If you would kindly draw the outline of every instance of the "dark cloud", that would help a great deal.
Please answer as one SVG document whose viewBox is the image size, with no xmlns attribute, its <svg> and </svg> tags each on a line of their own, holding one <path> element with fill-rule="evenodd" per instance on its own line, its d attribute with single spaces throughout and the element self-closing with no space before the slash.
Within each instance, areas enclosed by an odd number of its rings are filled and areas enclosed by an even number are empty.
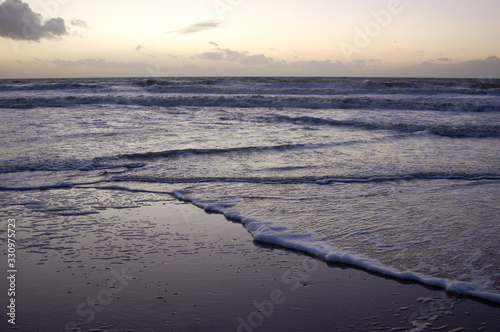
<svg viewBox="0 0 500 332">
<path fill-rule="evenodd" d="M 207 30 L 214 29 L 220 27 L 221 23 L 220 21 L 214 20 L 212 21 L 204 21 L 192 24 L 182 29 L 171 31 L 169 32 L 177 32 L 180 34 L 191 34 Z"/>
<path fill-rule="evenodd" d="M 87 29 L 89 29 L 89 27 L 87 23 L 83 20 L 78 19 L 74 19 L 71 21 L 71 25 L 81 27 Z"/>
<path fill-rule="evenodd" d="M 135 47 L 136 52 L 137 51 L 141 51 L 139 50 L 143 49 L 143 46 L 141 45 L 139 45 Z"/>
<path fill-rule="evenodd" d="M 29 5 L 19 0 L 7 0 L 0 4 L 0 36 L 17 40 L 38 41 L 41 39 L 52 39 L 67 34 L 67 29 L 64 20 L 61 18 L 53 18 L 43 23 L 41 14 L 33 12 Z"/>
<path fill-rule="evenodd" d="M 218 47 L 220 46 L 216 43 L 214 42 L 210 42 L 208 43 L 217 47 Z"/>
<path fill-rule="evenodd" d="M 451 59 L 447 57 L 445 58 L 439 58 L 436 60 L 443 62 L 450 62 L 451 60 Z"/>
</svg>

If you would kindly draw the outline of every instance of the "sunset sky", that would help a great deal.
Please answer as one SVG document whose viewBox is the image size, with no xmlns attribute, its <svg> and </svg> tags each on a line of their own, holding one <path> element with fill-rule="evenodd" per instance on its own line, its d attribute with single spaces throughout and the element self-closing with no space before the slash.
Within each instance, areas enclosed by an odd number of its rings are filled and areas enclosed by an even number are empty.
<svg viewBox="0 0 500 332">
<path fill-rule="evenodd" d="M 0 78 L 162 76 L 277 76 L 423 76 L 500 78 L 500 1 L 496 0 L 207 0 L 145 0 L 139 1 L 111 0 L 2 0 L 0 6 Z"/>
</svg>

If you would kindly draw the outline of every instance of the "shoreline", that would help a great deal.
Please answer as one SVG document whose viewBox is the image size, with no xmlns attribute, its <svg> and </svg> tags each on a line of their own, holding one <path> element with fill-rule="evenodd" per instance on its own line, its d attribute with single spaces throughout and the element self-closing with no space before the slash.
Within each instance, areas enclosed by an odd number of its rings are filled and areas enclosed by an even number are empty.
<svg viewBox="0 0 500 332">
<path fill-rule="evenodd" d="M 328 248 L 324 248 L 320 245 L 312 244 L 305 244 L 301 241 L 302 235 L 292 234 L 286 229 L 274 223 L 252 218 L 248 218 L 236 213 L 225 211 L 224 207 L 213 204 L 201 202 L 195 199 L 188 198 L 183 192 L 174 192 L 173 195 L 181 201 L 190 203 L 210 214 L 220 214 L 230 221 L 242 224 L 252 234 L 254 241 L 299 253 L 305 254 L 327 263 L 343 265 L 373 274 L 373 275 L 396 280 L 412 282 L 461 296 L 500 306 L 500 294 L 478 290 L 475 285 L 469 282 L 465 282 L 429 276 L 418 272 L 400 271 L 389 266 L 385 266 L 377 260 L 373 260 L 365 256 L 342 251 L 332 253 Z M 261 231 L 262 226 L 271 228 L 276 227 L 280 227 L 281 231 L 288 235 L 284 238 L 265 231 Z M 295 236 L 299 238 L 299 242 L 295 240 Z"/>
<path fill-rule="evenodd" d="M 48 331 L 52 330 L 83 331 L 274 331 L 370 330 L 417 331 L 433 328 L 442 330 L 469 329 L 493 329 L 500 316 L 500 305 L 453 294 L 415 282 L 400 280 L 346 265 L 325 262 L 303 253 L 253 241 L 245 228 L 219 214 L 210 214 L 189 204 L 161 195 L 161 199 L 140 207 L 109 208 L 91 216 L 63 216 L 52 218 L 53 228 L 62 227 L 63 231 L 46 247 L 18 248 L 19 266 L 17 327 L 22 331 Z M 48 228 L 36 223 L 47 222 L 47 217 L 40 216 L 23 219 L 26 231 L 31 224 L 35 230 Z M 0 313 L 1 329 L 8 328 L 6 313 Z"/>
</svg>

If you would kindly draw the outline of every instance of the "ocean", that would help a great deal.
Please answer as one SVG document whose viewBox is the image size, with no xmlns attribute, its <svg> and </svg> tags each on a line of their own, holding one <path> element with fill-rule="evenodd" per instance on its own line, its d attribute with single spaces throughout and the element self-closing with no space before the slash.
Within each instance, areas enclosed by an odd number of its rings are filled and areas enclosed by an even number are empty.
<svg viewBox="0 0 500 332">
<path fill-rule="evenodd" d="M 472 79 L 337 78 L 153 78 L 0 80 L 0 133 L 2 140 L 0 159 L 0 209 L 3 215 L 20 216 L 31 222 L 19 228 L 18 247 L 25 250 L 64 250 L 64 241 L 72 241 L 68 231 L 75 226 L 75 217 L 98 215 L 105 209 L 141 206 L 156 198 L 155 194 L 167 194 L 243 224 L 255 240 L 309 253 L 323 260 L 347 264 L 392 277 L 409 280 L 494 302 L 500 302 L 500 81 Z M 55 218 L 64 222 L 49 222 Z"/>
</svg>

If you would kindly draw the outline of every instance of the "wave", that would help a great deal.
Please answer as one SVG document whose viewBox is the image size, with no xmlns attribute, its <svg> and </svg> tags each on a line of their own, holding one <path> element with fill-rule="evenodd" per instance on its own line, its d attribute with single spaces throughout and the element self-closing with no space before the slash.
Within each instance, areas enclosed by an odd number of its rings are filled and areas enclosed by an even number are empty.
<svg viewBox="0 0 500 332">
<path fill-rule="evenodd" d="M 442 288 L 448 291 L 482 299 L 500 304 L 500 294 L 490 291 L 475 283 L 459 281 L 425 275 L 421 273 L 410 271 L 401 271 L 389 266 L 385 265 L 378 260 L 355 252 L 350 249 L 348 251 L 333 247 L 319 241 L 313 233 L 297 233 L 275 221 L 257 218 L 232 210 L 235 205 L 233 201 L 222 202 L 193 198 L 188 192 L 181 190 L 166 191 L 162 190 L 146 190 L 142 184 L 137 188 L 133 188 L 117 185 L 114 179 L 84 183 L 62 182 L 50 185 L 17 187 L 0 187 L 0 191 L 54 190 L 65 190 L 73 188 L 92 188 L 100 190 L 111 190 L 171 195 L 179 200 L 191 203 L 207 212 L 223 214 L 229 220 L 241 222 L 251 234 L 254 240 L 308 253 L 326 261 L 346 264 L 357 267 L 383 275 L 401 279 L 414 281 L 424 284 Z M 331 181 L 347 182 L 364 182 L 409 180 L 427 177 L 431 179 L 449 179 L 450 177 L 436 174 L 424 176 L 412 175 L 397 177 L 381 177 L 350 179 L 345 178 L 329 179 L 322 179 L 323 183 L 317 184 L 327 184 Z M 55 208 L 40 210 L 62 215 L 84 215 L 98 212 L 99 211 L 74 210 L 66 208 L 56 209 Z M 475 177 L 461 177 L 468 180 L 500 180 L 500 176 L 493 177 L 489 176 Z M 459 176 L 453 176 L 454 180 Z"/>
<path fill-rule="evenodd" d="M 490 174 L 457 174 L 427 173 L 414 173 L 416 174 L 361 177 L 339 177 L 329 176 L 317 177 L 313 176 L 295 177 L 214 177 L 171 177 L 148 175 L 134 175 L 114 176 L 106 181 L 115 182 L 146 182 L 176 184 L 209 183 L 245 183 L 268 184 L 309 184 L 326 185 L 338 183 L 359 183 L 382 182 L 410 181 L 423 180 L 429 181 L 436 180 L 452 180 L 475 181 L 496 181 L 500 180 L 500 175 Z"/>
<path fill-rule="evenodd" d="M 409 280 L 436 287 L 442 288 L 448 291 L 482 299 L 497 303 L 500 303 L 500 294 L 486 290 L 474 283 L 451 280 L 435 277 L 426 276 L 420 273 L 409 271 L 400 271 L 394 268 L 386 266 L 379 261 L 360 254 L 334 248 L 325 244 L 318 242 L 312 233 L 304 234 L 298 234 L 293 232 L 286 227 L 271 221 L 254 218 L 229 210 L 230 205 L 219 204 L 199 199 L 192 198 L 184 191 L 178 190 L 173 192 L 174 195 L 177 199 L 188 202 L 210 213 L 218 213 L 223 215 L 230 220 L 241 222 L 252 235 L 254 240 L 290 249 L 308 253 L 326 261 L 350 265 L 383 275 L 404 280 Z"/>
<path fill-rule="evenodd" d="M 385 182 L 408 181 L 425 180 L 423 181 L 442 180 L 485 181 L 500 181 L 500 175 L 484 174 L 457 174 L 451 175 L 435 173 L 415 173 L 417 174 L 383 176 L 361 177 L 285 177 L 281 178 L 277 177 L 191 177 L 160 177 L 144 175 L 120 176 L 115 175 L 102 180 L 81 183 L 65 182 L 61 182 L 53 184 L 38 186 L 0 186 L 0 191 L 24 191 L 39 190 L 62 189 L 99 184 L 100 183 L 107 184 L 104 186 L 100 186 L 101 189 L 125 189 L 125 187 L 112 184 L 121 182 L 140 183 L 184 184 L 203 183 L 242 183 L 265 184 L 309 184 L 326 185 L 338 183 L 368 183 Z"/>
<path fill-rule="evenodd" d="M 286 122 L 298 124 L 303 124 L 320 126 L 324 125 L 342 127 L 350 127 L 368 130 L 390 130 L 407 133 L 412 133 L 426 131 L 435 135 L 456 138 L 462 138 L 473 137 L 478 138 L 489 137 L 493 138 L 500 137 L 500 125 L 496 124 L 482 125 L 476 125 L 472 124 L 464 125 L 436 125 L 409 123 L 400 123 L 392 122 L 390 123 L 370 122 L 358 120 L 341 120 L 327 119 L 309 116 L 294 117 L 286 115 L 275 115 L 271 117 L 261 117 L 265 122 Z"/>
<path fill-rule="evenodd" d="M 436 79 L 369 78 L 371 79 L 353 78 L 295 77 L 219 77 L 217 78 L 154 78 L 132 79 L 74 79 L 40 80 L 0 80 L 0 92 L 34 92 L 38 91 L 67 92 L 71 91 L 80 92 L 87 90 L 91 92 L 124 90 L 131 91 L 141 94 L 145 92 L 151 94 L 212 94 L 283 95 L 328 96 L 371 95 L 384 95 L 431 96 L 442 95 L 465 96 L 500 96 L 500 81 L 491 79 L 464 79 L 460 80 Z"/>
<path fill-rule="evenodd" d="M 145 166 L 147 164 L 141 163 L 123 163 L 119 164 L 107 163 L 103 163 L 104 159 L 110 160 L 110 158 L 97 157 L 90 161 L 83 160 L 77 161 L 79 160 L 63 161 L 64 162 L 56 161 L 51 161 L 23 164 L 12 164 L 3 166 L 0 170 L 0 174 L 27 172 L 44 172 L 75 171 L 92 171 L 96 170 L 127 169 L 140 168 Z"/>
<path fill-rule="evenodd" d="M 51 184 L 53 185 L 32 186 L 11 187 L 7 186 L 0 186 L 0 191 L 24 191 L 39 190 L 60 189 L 67 188 L 71 188 L 75 186 L 75 184 L 71 182 L 60 182 L 62 183 Z"/>
<path fill-rule="evenodd" d="M 242 153 L 258 152 L 275 150 L 276 151 L 282 151 L 300 148 L 315 148 L 321 145 L 299 144 L 286 144 L 284 145 L 262 146 L 234 147 L 235 148 L 214 148 L 206 149 L 198 148 L 178 149 L 154 152 L 149 152 L 125 154 L 115 157 L 116 158 L 139 159 L 155 159 L 189 155 L 210 154 Z"/>
<path fill-rule="evenodd" d="M 493 80 L 446 80 L 424 79 L 400 79 L 374 78 L 370 79 L 326 78 L 220 78 L 216 79 L 202 78 L 198 79 L 146 79 L 136 82 L 136 86 L 144 88 L 149 92 L 158 93 L 186 93 L 247 94 L 306 95 L 328 95 L 375 94 L 435 95 L 440 94 L 467 95 L 500 95 L 500 82 Z"/>
<path fill-rule="evenodd" d="M 42 161 L 34 162 L 26 161 L 20 164 L 12 162 L 10 165 L 8 162 L 0 169 L 0 174 L 23 172 L 50 171 L 68 171 L 73 170 L 86 171 L 116 169 L 121 168 L 130 169 L 141 168 L 147 165 L 142 162 L 131 162 L 131 160 L 152 160 L 165 158 L 184 157 L 192 155 L 212 155 L 238 153 L 247 153 L 269 151 L 281 151 L 305 148 L 314 148 L 321 147 L 321 145 L 303 144 L 286 144 L 284 145 L 256 146 L 225 148 L 214 148 L 206 149 L 198 148 L 176 149 L 160 151 L 150 151 L 134 153 L 128 153 L 111 156 L 97 157 L 90 160 L 77 160 L 73 159 L 63 161 L 59 160 L 55 161 Z"/>
<path fill-rule="evenodd" d="M 332 183 L 356 183 L 379 182 L 405 181 L 420 180 L 463 180 L 470 181 L 493 180 L 500 180 L 500 175 L 480 174 L 460 174 L 450 175 L 435 173 L 415 173 L 417 174 L 412 174 L 397 176 L 377 176 L 365 178 L 341 178 L 329 177 L 316 180 L 315 182 L 318 184 L 324 185 Z"/>
<path fill-rule="evenodd" d="M 39 82 L 28 80 L 23 80 L 19 81 L 15 81 L 12 83 L 7 84 L 3 83 L 2 85 L 0 82 L 0 91 L 57 91 L 80 90 L 104 90 L 110 88 L 106 84 L 102 84 L 93 82 L 77 81 L 67 81 L 63 80 L 53 81 L 45 81 Z"/>
<path fill-rule="evenodd" d="M 130 105 L 152 107 L 227 107 L 250 108 L 264 107 L 269 108 L 338 109 L 402 110 L 460 112 L 500 112 L 500 101 L 495 99 L 445 98 L 432 98 L 402 97 L 394 98 L 390 96 L 369 96 L 365 95 L 351 96 L 320 96 L 286 95 L 238 94 L 233 95 L 207 94 L 158 94 L 154 95 L 106 94 L 91 93 L 65 96 L 34 97 L 30 95 L 19 97 L 0 98 L 0 108 L 19 109 L 29 109 L 39 107 L 65 108 L 83 105 Z"/>
<path fill-rule="evenodd" d="M 264 177 L 260 178 L 256 177 L 208 177 L 171 178 L 151 177 L 147 176 L 143 177 L 114 177 L 109 181 L 132 181 L 147 182 L 168 183 L 173 184 L 180 183 L 184 184 L 189 183 L 247 183 L 272 184 L 309 184 L 314 183 L 320 185 L 326 185 L 334 183 L 357 183 L 380 182 L 408 181 L 421 180 L 456 180 L 473 181 L 490 180 L 495 181 L 500 180 L 500 176 L 487 174 L 483 175 L 455 175 L 433 174 L 411 174 L 413 175 L 390 176 L 378 176 L 362 178 L 323 177 L 319 178 L 313 177 L 278 178 Z"/>
</svg>

